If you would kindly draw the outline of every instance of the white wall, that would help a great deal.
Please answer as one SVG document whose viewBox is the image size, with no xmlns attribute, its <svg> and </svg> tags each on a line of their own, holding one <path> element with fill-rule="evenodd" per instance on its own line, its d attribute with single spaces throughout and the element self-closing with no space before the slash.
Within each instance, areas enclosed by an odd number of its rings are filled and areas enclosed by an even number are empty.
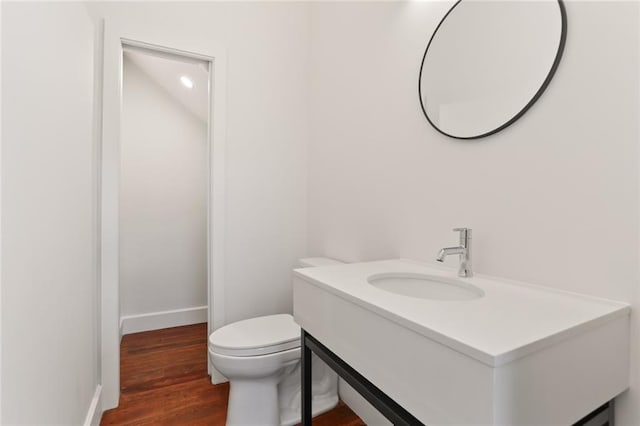
<svg viewBox="0 0 640 426">
<path fill-rule="evenodd" d="M 93 14 L 105 17 L 105 25 L 132 26 L 142 27 L 149 33 L 164 34 L 169 20 L 173 37 L 184 45 L 198 46 L 203 43 L 226 46 L 228 55 L 226 192 L 227 196 L 225 242 L 226 273 L 225 296 L 226 321 L 230 322 L 254 316 L 291 310 L 291 289 L 290 270 L 306 250 L 306 172 L 308 129 L 308 65 L 309 27 L 308 5 L 303 3 L 229 3 L 223 2 L 201 3 L 105 3 L 89 4 Z"/>
<path fill-rule="evenodd" d="M 206 306 L 207 285 L 207 158 L 208 152 L 207 123 L 198 118 L 156 83 L 125 55 L 124 68 L 122 135 L 120 171 L 120 312 L 123 317 L 165 311 Z M 208 90 L 196 87 L 192 90 Z M 206 322 L 206 308 L 203 313 Z"/>
<path fill-rule="evenodd" d="M 438 249 L 458 241 L 451 228 L 464 225 L 474 229 L 475 271 L 630 302 L 638 291 L 638 110 L 638 4 L 634 2 L 567 2 L 568 36 L 564 57 L 553 81 L 537 104 L 517 123 L 496 135 L 477 141 L 458 141 L 444 137 L 432 129 L 420 111 L 416 84 L 420 62 L 431 32 L 448 6 L 445 2 L 314 3 L 312 17 L 311 101 L 312 135 L 309 156 L 309 253 L 351 261 L 404 257 L 433 262 Z M 618 425 L 640 424 L 637 389 L 619 400 Z M 634 337 L 638 336 L 638 319 L 633 315 Z M 637 345 L 631 359 L 638 361 Z M 637 372 L 633 384 L 638 387 Z"/>
<path fill-rule="evenodd" d="M 83 5 L 78 3 L 6 3 L 2 4 L 2 203 L 2 389 L 2 424 L 82 424 L 97 386 L 96 301 L 95 203 L 94 144 L 92 128 L 93 88 L 93 45 L 94 29 Z"/>
</svg>

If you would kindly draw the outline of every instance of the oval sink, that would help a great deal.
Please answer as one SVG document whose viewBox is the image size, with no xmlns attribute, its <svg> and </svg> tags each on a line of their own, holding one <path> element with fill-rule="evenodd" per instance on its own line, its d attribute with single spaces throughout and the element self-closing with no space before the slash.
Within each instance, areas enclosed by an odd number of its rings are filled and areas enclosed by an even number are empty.
<svg viewBox="0 0 640 426">
<path fill-rule="evenodd" d="M 440 300 L 470 300 L 479 298 L 484 296 L 484 291 L 475 286 L 458 279 L 448 278 L 432 275 L 409 273 L 387 273 L 383 274 L 379 274 L 368 277 L 367 281 L 372 285 L 380 289 L 393 293 L 416 298 Z"/>
</svg>

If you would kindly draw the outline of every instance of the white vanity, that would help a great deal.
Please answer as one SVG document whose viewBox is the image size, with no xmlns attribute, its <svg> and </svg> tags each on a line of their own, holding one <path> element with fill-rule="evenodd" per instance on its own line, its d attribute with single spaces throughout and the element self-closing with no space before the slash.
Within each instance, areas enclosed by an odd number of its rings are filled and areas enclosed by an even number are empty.
<svg viewBox="0 0 640 426">
<path fill-rule="evenodd" d="M 294 319 L 305 331 L 425 425 L 570 425 L 625 390 L 629 384 L 629 305 L 622 303 L 521 283 L 478 275 L 471 278 L 457 278 L 455 269 L 400 259 L 294 270 Z"/>
</svg>

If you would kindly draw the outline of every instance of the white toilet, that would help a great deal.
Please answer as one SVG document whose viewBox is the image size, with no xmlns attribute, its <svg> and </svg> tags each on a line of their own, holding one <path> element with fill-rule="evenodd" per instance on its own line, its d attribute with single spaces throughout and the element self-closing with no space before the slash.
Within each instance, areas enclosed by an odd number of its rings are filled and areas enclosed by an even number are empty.
<svg viewBox="0 0 640 426">
<path fill-rule="evenodd" d="M 230 380 L 230 390 L 226 425 L 231 426 L 289 426 L 300 422 L 300 396 L 301 384 L 300 359 L 301 355 L 300 338 L 301 330 L 290 314 L 279 314 L 248 319 L 229 324 L 214 331 L 209 337 L 209 356 L 214 367 Z M 338 403 L 337 382 L 337 374 L 313 354 L 312 363 L 312 372 L 313 416 L 317 415 L 332 409 Z M 300 259 L 300 267 L 320 266 L 340 263 L 331 259 L 321 258 Z"/>
</svg>

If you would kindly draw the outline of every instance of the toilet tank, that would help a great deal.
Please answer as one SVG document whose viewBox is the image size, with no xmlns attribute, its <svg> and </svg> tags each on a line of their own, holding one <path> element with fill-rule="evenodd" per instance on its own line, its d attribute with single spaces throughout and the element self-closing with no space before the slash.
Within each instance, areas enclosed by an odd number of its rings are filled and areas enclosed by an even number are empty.
<svg viewBox="0 0 640 426">
<path fill-rule="evenodd" d="M 344 263 L 333 259 L 321 257 L 310 257 L 308 258 L 303 258 L 298 260 L 298 266 L 302 268 L 311 267 L 326 266 L 342 264 Z"/>
</svg>

